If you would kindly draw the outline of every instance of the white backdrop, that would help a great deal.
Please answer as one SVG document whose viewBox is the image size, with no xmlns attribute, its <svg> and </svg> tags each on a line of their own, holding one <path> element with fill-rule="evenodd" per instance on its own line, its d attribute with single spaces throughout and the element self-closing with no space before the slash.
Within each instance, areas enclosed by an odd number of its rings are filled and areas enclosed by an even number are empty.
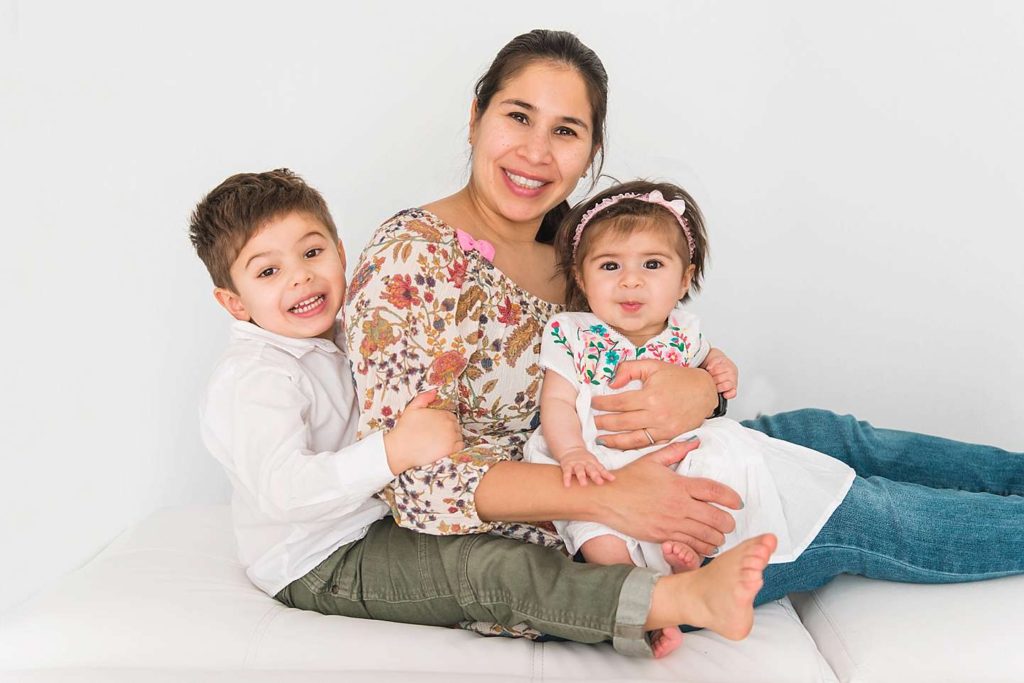
<svg viewBox="0 0 1024 683">
<path fill-rule="evenodd" d="M 741 365 L 742 398 L 733 403 L 733 416 L 819 405 L 886 425 L 1024 448 L 1024 304 L 1024 236 L 1024 91 L 1014 74 L 1024 62 L 1024 6 L 1011 2 L 681 2 L 353 3 L 63 2 L 0 0 L 0 188 L 4 250 L 0 269 L 3 330 L 0 501 L 0 609 L 24 598 L 89 558 L 120 530 L 162 505 L 227 500 L 227 482 L 198 439 L 195 404 L 229 323 L 210 295 L 211 284 L 186 239 L 190 206 L 229 173 L 287 166 L 299 171 L 328 197 L 353 259 L 374 226 L 397 210 L 448 194 L 463 183 L 467 166 L 466 124 L 472 84 L 506 40 L 535 26 L 571 29 L 602 56 L 611 78 L 607 172 L 618 177 L 663 176 L 688 186 L 708 214 L 713 259 L 704 294 L 694 302 L 714 342 Z"/>
</svg>

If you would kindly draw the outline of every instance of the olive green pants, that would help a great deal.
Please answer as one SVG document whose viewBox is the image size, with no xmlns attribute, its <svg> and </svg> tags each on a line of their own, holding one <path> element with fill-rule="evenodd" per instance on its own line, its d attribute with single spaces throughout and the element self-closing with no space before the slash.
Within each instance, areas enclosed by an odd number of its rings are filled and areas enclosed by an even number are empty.
<svg viewBox="0 0 1024 683">
<path fill-rule="evenodd" d="M 389 516 L 373 524 L 363 539 L 340 547 L 309 573 L 286 586 L 275 598 L 288 606 L 322 613 L 417 624 L 451 626 L 467 620 L 490 622 L 508 626 L 524 623 L 543 633 L 578 642 L 593 643 L 611 640 L 617 650 L 627 655 L 650 656 L 650 649 L 643 628 L 657 576 L 653 571 L 624 565 L 605 566 L 576 563 L 557 551 L 540 546 L 486 534 L 459 536 L 436 536 L 418 533 L 396 526 Z"/>
</svg>

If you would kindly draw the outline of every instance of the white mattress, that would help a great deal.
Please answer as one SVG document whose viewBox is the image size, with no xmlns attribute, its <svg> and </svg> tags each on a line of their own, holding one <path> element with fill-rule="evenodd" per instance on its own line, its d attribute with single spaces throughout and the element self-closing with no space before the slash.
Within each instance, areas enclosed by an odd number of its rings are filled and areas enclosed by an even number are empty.
<svg viewBox="0 0 1024 683">
<path fill-rule="evenodd" d="M 482 637 L 463 631 L 325 616 L 284 607 L 249 584 L 237 560 L 226 505 L 162 510 L 123 534 L 91 562 L 27 603 L 0 617 L 0 680 L 32 683 L 194 681 L 200 683 L 316 683 L 323 682 L 415 683 L 563 681 L 818 682 L 868 683 L 1024 681 L 1024 576 L 956 586 L 915 586 L 841 577 L 819 591 L 785 600 L 758 608 L 753 634 L 737 644 L 703 632 L 688 634 L 681 649 L 662 661 L 638 660 L 620 656 L 609 647 Z"/>
<path fill-rule="evenodd" d="M 3 616 L 0 626 L 0 679 L 16 681 L 238 681 L 298 683 L 332 681 L 387 683 L 414 680 L 418 683 L 486 680 L 490 683 L 537 681 L 663 681 L 724 682 L 835 681 L 834 675 L 787 599 L 758 609 L 753 634 L 738 644 L 705 632 L 687 634 L 683 647 L 665 660 L 636 660 L 617 655 L 609 645 L 591 646 L 572 643 L 539 643 L 501 638 L 485 638 L 465 631 L 326 616 L 284 607 L 249 584 L 237 559 L 226 505 L 162 510 L 122 535 L 92 561 L 45 592 Z"/>
</svg>

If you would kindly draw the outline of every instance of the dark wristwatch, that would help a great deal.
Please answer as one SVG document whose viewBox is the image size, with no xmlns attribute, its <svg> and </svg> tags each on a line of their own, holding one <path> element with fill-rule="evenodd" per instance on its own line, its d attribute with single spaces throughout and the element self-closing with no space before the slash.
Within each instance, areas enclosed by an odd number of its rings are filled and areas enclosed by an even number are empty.
<svg viewBox="0 0 1024 683">
<path fill-rule="evenodd" d="M 725 415 L 727 411 L 727 400 L 722 393 L 718 393 L 718 404 L 717 406 L 709 418 L 714 418 L 721 417 Z"/>
</svg>

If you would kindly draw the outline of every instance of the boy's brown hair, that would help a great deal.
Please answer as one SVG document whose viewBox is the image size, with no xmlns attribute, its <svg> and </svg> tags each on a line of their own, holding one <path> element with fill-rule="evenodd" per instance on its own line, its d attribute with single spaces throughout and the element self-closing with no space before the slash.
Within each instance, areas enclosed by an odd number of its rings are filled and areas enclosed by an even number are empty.
<svg viewBox="0 0 1024 683">
<path fill-rule="evenodd" d="M 235 290 L 230 274 L 230 267 L 250 238 L 274 219 L 293 212 L 306 212 L 326 226 L 334 240 L 338 239 L 336 226 L 324 200 L 320 193 L 305 183 L 301 177 L 287 168 L 259 173 L 240 173 L 226 179 L 199 202 L 192 213 L 189 228 L 189 238 L 208 271 L 216 287 Z"/>
</svg>

